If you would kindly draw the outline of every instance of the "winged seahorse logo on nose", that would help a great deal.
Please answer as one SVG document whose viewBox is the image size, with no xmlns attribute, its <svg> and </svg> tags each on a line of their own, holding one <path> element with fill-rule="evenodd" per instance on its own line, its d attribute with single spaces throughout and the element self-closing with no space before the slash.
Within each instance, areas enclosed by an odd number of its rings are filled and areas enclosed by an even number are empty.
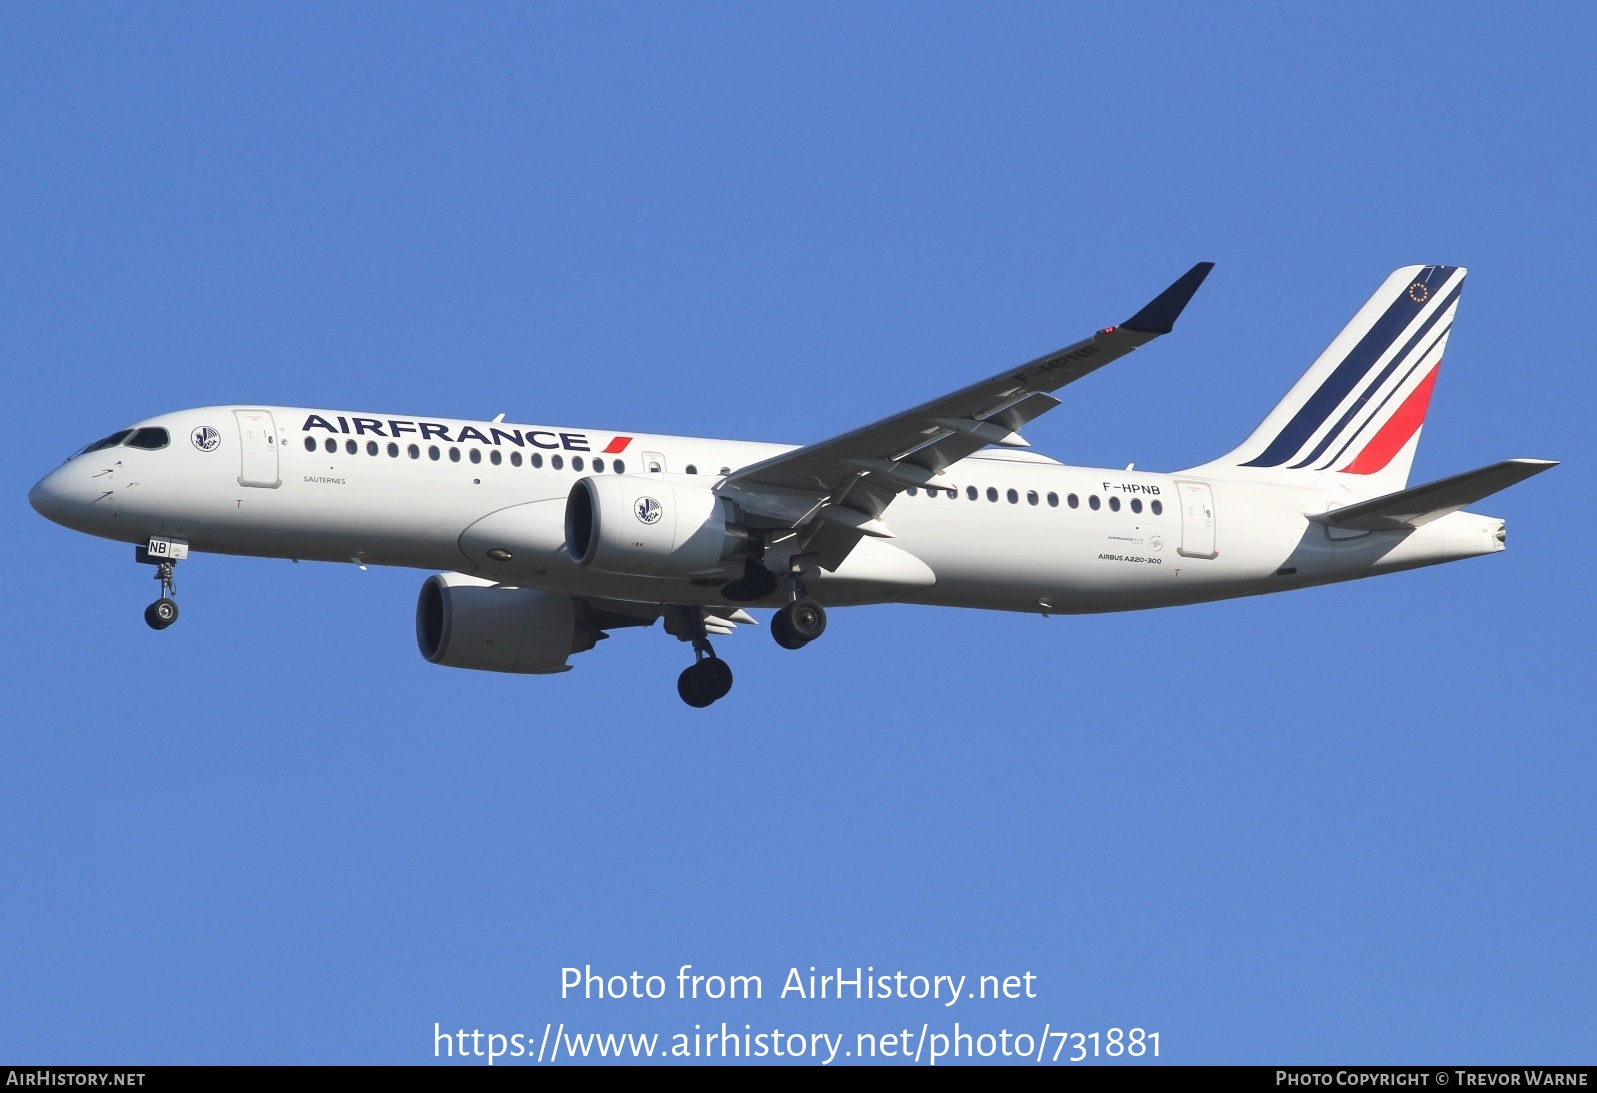
<svg viewBox="0 0 1597 1093">
<path fill-rule="evenodd" d="M 203 452 L 213 451 L 219 445 L 220 435 L 218 430 L 210 426 L 202 426 L 195 429 L 191 435 L 191 441 L 196 448 Z"/>
<path fill-rule="evenodd" d="M 663 507 L 659 501 L 652 497 L 646 496 L 638 499 L 635 504 L 635 515 L 640 522 L 647 525 L 652 525 L 658 522 L 663 514 Z"/>
</svg>

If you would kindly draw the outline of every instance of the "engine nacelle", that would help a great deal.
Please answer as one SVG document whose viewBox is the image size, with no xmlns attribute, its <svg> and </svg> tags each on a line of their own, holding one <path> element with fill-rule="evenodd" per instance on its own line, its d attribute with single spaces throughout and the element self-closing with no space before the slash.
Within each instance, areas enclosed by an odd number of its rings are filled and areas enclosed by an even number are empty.
<svg viewBox="0 0 1597 1093">
<path fill-rule="evenodd" d="M 565 521 L 567 551 L 577 564 L 605 572 L 628 575 L 678 577 L 731 577 L 742 573 L 741 553 L 748 537 L 735 504 L 704 487 L 670 483 L 654 476 L 590 476 L 577 481 L 568 496 Z"/>
<path fill-rule="evenodd" d="M 552 674 L 570 670 L 565 660 L 572 654 L 592 648 L 600 636 L 598 628 L 581 619 L 577 604 L 571 597 L 496 583 L 457 573 L 431 575 L 424 583 L 418 600 L 416 621 L 418 645 L 423 656 L 432 663 L 452 667 L 525 674 Z"/>
</svg>

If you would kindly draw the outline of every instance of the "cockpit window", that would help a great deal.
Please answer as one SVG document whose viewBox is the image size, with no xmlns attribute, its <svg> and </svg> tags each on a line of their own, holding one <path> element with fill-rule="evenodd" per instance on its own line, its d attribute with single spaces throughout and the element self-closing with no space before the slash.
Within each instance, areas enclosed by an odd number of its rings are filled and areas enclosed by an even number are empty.
<svg viewBox="0 0 1597 1093">
<path fill-rule="evenodd" d="M 167 447 L 170 442 L 170 436 L 167 429 L 159 427 L 146 427 L 137 429 L 125 442 L 126 446 L 148 450 L 157 450 Z"/>
<path fill-rule="evenodd" d="M 76 454 L 81 455 L 114 447 L 120 445 L 135 433 L 133 429 L 124 429 L 91 444 L 83 448 Z"/>
</svg>

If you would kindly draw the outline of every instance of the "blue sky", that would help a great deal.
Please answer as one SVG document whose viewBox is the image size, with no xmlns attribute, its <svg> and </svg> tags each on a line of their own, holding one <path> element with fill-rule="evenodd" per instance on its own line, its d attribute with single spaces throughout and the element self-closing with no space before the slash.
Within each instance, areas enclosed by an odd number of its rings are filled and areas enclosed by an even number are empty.
<svg viewBox="0 0 1597 1093">
<path fill-rule="evenodd" d="M 1590 1062 L 1593 1052 L 1593 738 L 1591 340 L 1594 16 L 1589 6 L 1386 5 L 212 6 L 10 6 L 0 22 L 0 354 L 9 436 L 0 505 L 11 546 L 10 621 L 0 637 L 0 1061 L 415 1062 L 431 1060 L 433 1023 L 469 1030 L 691 1031 L 693 1024 L 835 1032 L 1149 1028 L 1172 1062 Z M 1172 611 L 1052 620 L 899 606 L 835 612 L 826 639 L 796 654 L 747 629 L 719 646 L 739 677 L 729 700 L 692 712 L 673 693 L 686 651 L 656 629 L 620 633 L 559 678 L 513 678 L 433 668 L 416 654 L 411 618 L 422 573 L 204 556 L 180 567 L 182 623 L 157 635 L 139 617 L 155 588 L 128 548 L 58 529 L 27 508 L 26 489 L 77 446 L 150 413 L 220 402 L 286 403 L 801 442 L 856 426 L 1119 322 L 1198 259 L 1219 264 L 1173 337 L 1070 388 L 1061 407 L 1027 431 L 1038 449 L 1077 464 L 1173 469 L 1210 459 L 1245 435 L 1391 269 L 1415 262 L 1472 268 L 1413 474 L 1418 482 L 1517 455 L 1567 464 L 1477 507 L 1510 520 L 1507 554 L 1353 585 Z M 958 1005 L 774 1000 L 790 966 L 969 975 L 1035 973 L 1038 998 Z M 765 978 L 761 1003 L 560 1001 L 562 966 L 673 976 L 682 965 Z"/>
</svg>

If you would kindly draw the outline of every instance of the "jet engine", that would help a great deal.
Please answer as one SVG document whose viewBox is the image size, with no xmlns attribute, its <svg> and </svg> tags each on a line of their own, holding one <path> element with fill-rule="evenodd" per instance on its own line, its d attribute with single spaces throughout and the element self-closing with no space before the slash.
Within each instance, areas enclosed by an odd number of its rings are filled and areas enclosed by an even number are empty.
<svg viewBox="0 0 1597 1093">
<path fill-rule="evenodd" d="M 442 666 L 525 674 L 548 674 L 568 671 L 567 656 L 593 648 L 602 634 L 571 597 L 500 584 L 457 573 L 434 574 L 424 582 L 418 600 L 416 621 L 418 645 L 424 658 Z"/>
<path fill-rule="evenodd" d="M 657 577 L 713 577 L 729 579 L 743 572 L 741 557 L 748 533 L 736 504 L 704 487 L 670 483 L 656 477 L 624 476 L 585 477 L 576 482 L 568 497 L 565 517 L 566 549 L 576 564 L 607 573 Z"/>
</svg>

